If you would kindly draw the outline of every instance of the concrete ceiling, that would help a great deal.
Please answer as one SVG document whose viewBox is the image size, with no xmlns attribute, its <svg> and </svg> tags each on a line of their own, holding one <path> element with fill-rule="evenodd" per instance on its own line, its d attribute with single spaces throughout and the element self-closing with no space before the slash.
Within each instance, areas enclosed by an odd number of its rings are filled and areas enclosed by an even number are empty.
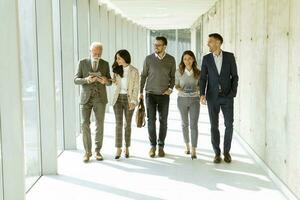
<svg viewBox="0 0 300 200">
<path fill-rule="evenodd" d="M 101 4 L 102 3 L 108 4 L 108 6 L 115 10 L 125 17 L 129 18 L 131 20 L 136 23 L 146 27 L 150 29 L 173 29 L 190 28 L 195 21 L 196 21 L 198 17 L 207 11 L 215 4 L 216 0 L 100 0 Z"/>
</svg>

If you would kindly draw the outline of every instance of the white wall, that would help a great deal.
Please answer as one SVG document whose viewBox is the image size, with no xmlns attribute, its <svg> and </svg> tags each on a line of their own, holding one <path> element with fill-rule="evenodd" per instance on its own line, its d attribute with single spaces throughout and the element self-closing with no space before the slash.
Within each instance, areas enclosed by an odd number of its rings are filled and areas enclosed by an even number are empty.
<svg viewBox="0 0 300 200">
<path fill-rule="evenodd" d="M 300 57 L 297 55 L 300 50 L 300 24 L 297 13 L 300 8 L 300 1 L 296 0 L 254 0 L 250 1 L 228 0 L 219 0 L 213 8 L 212 8 L 198 20 L 203 26 L 203 39 L 202 43 L 205 54 L 207 51 L 206 43 L 209 32 L 218 32 L 222 34 L 225 39 L 223 49 L 234 52 L 237 60 L 240 78 L 237 98 L 235 100 L 235 129 L 259 156 L 270 168 L 290 189 L 295 194 L 300 198 L 300 158 L 297 153 L 300 152 L 300 100 L 299 96 L 300 86 Z"/>
</svg>

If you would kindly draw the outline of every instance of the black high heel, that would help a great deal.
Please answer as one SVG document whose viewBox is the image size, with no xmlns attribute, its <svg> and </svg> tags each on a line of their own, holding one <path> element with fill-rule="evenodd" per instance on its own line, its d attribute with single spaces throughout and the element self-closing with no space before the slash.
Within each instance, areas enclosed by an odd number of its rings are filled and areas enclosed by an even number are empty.
<svg viewBox="0 0 300 200">
<path fill-rule="evenodd" d="M 119 159 L 121 155 L 121 152 L 123 151 L 118 150 L 115 156 L 115 159 Z"/>
<path fill-rule="evenodd" d="M 129 158 L 129 148 L 127 151 L 126 148 L 124 152 L 125 154 L 125 158 Z"/>
</svg>

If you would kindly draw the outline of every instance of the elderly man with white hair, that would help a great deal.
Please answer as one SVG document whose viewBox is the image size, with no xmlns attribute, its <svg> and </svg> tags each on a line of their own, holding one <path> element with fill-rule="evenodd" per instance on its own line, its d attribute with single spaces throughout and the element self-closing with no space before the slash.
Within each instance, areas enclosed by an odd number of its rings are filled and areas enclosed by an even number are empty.
<svg viewBox="0 0 300 200">
<path fill-rule="evenodd" d="M 74 83 L 81 86 L 81 101 L 80 99 L 81 109 L 82 122 L 81 126 L 83 135 L 83 141 L 85 152 L 83 161 L 87 163 L 92 155 L 92 142 L 91 137 L 90 122 L 91 112 L 93 109 L 95 116 L 96 123 L 95 150 L 95 158 L 100 161 L 104 159 L 100 152 L 101 148 L 102 148 L 104 120 L 106 104 L 108 103 L 106 88 L 106 86 L 112 85 L 108 61 L 101 59 L 103 48 L 102 44 L 98 42 L 93 42 L 90 47 L 90 58 L 85 58 L 79 61 L 77 72 L 74 79 Z"/>
</svg>

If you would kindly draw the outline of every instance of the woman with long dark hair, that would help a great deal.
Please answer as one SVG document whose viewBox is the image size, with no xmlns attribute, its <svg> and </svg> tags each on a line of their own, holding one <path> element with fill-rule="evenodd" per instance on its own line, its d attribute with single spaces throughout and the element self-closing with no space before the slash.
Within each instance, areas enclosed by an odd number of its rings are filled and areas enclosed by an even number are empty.
<svg viewBox="0 0 300 200">
<path fill-rule="evenodd" d="M 175 86 L 178 91 L 177 105 L 181 115 L 182 123 L 182 129 L 184 141 L 186 145 L 185 154 L 191 154 L 192 159 L 197 159 L 196 152 L 197 145 L 198 139 L 198 123 L 200 108 L 199 85 L 200 71 L 198 68 L 197 62 L 195 56 L 193 52 L 188 50 L 183 53 L 179 67 L 175 74 Z M 191 144 L 192 150 L 190 147 L 190 141 L 189 128 L 191 133 Z"/>
<path fill-rule="evenodd" d="M 115 157 L 115 159 L 119 159 L 121 155 L 122 151 L 123 133 L 123 116 L 125 116 L 125 150 L 124 148 L 125 157 L 128 158 L 129 156 L 129 149 L 131 141 L 131 123 L 134 110 L 138 103 L 139 85 L 139 74 L 138 69 L 131 65 L 131 57 L 128 51 L 124 49 L 118 51 L 115 55 L 115 60 L 113 66 L 113 82 L 115 86 L 115 91 L 113 101 L 113 107 L 115 115 L 116 122 L 116 126 L 115 133 L 116 134 L 115 141 L 115 146 L 117 150 Z"/>
</svg>

